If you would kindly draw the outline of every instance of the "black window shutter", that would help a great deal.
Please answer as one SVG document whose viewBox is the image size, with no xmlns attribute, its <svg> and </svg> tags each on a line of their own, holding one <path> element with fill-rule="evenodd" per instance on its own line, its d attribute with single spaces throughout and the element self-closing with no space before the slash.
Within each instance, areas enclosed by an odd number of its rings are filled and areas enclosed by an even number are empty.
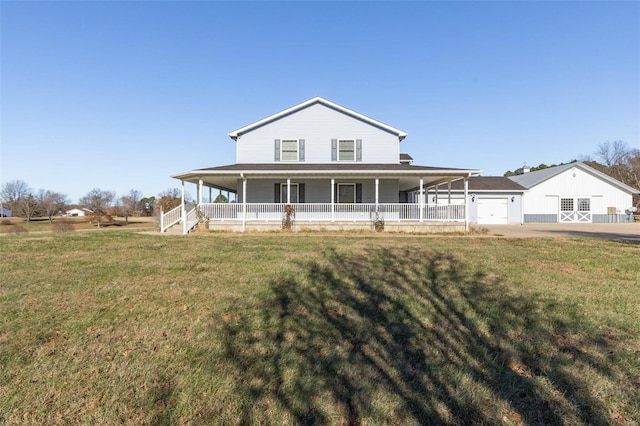
<svg viewBox="0 0 640 426">
<path fill-rule="evenodd" d="M 361 139 L 357 139 L 356 142 L 356 160 L 357 162 L 361 162 L 362 160 L 362 141 Z"/>
<path fill-rule="evenodd" d="M 338 201 L 338 183 L 334 184 L 334 203 L 337 203 Z"/>
<path fill-rule="evenodd" d="M 356 192 L 355 196 L 356 200 L 356 203 L 362 203 L 362 184 L 358 183 L 357 182 L 355 190 Z"/>
<path fill-rule="evenodd" d="M 280 203 L 281 201 L 281 193 L 280 184 L 278 183 L 275 184 L 274 195 L 274 202 L 276 203 Z"/>
<path fill-rule="evenodd" d="M 279 162 L 280 160 L 280 141 L 279 139 L 275 139 L 274 144 L 274 161 Z"/>
<path fill-rule="evenodd" d="M 299 143 L 298 147 L 299 153 L 299 161 L 305 161 L 305 140 L 303 139 L 299 139 Z"/>
<path fill-rule="evenodd" d="M 299 198 L 298 201 L 300 203 L 304 203 L 305 201 L 305 184 L 301 183 L 299 183 L 298 186 L 298 192 L 299 190 L 298 197 Z"/>
<path fill-rule="evenodd" d="M 332 139 L 331 142 L 331 161 L 337 161 L 337 139 Z"/>
</svg>

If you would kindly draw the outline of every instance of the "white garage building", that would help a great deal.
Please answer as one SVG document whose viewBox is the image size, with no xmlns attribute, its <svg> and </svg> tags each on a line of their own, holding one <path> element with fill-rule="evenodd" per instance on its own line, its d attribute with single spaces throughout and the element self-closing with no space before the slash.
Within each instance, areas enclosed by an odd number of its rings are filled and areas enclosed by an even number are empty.
<svg viewBox="0 0 640 426">
<path fill-rule="evenodd" d="M 469 222 L 480 224 L 543 223 L 575 222 L 588 223 L 632 222 L 633 193 L 639 195 L 640 191 L 625 184 L 580 162 L 576 162 L 510 177 L 470 177 L 468 183 Z M 427 190 L 426 204 L 463 204 L 462 181 L 452 182 L 450 189 L 444 185 Z"/>
<path fill-rule="evenodd" d="M 637 189 L 631 187 L 583 163 L 575 162 L 510 177 L 512 181 L 526 188 L 522 202 L 523 222 L 551 223 L 564 222 L 592 222 L 596 223 L 617 222 L 628 222 L 634 220 L 631 209 L 633 205 L 633 194 L 640 193 Z"/>
</svg>

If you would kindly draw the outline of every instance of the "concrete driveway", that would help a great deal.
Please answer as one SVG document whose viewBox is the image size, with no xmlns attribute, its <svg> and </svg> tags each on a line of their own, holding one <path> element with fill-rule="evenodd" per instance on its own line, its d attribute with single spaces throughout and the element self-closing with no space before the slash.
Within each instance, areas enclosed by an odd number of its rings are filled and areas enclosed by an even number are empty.
<svg viewBox="0 0 640 426">
<path fill-rule="evenodd" d="M 507 237 L 519 238 L 538 237 L 589 237 L 621 240 L 640 241 L 640 223 L 605 223 L 601 224 L 595 223 L 555 223 L 551 224 L 495 225 L 473 225 L 477 228 L 484 228 L 488 229 L 487 235 L 497 235 Z"/>
</svg>

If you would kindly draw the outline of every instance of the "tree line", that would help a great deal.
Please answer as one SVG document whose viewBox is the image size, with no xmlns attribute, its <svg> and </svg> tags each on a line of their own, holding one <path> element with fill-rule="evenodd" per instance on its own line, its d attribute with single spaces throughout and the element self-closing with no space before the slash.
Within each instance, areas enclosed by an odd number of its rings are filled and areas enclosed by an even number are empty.
<svg viewBox="0 0 640 426">
<path fill-rule="evenodd" d="M 95 188 L 79 199 L 78 206 L 84 209 L 86 213 L 99 223 L 107 216 L 115 216 L 124 217 L 127 222 L 130 216 L 152 216 L 156 210 L 170 211 L 181 203 L 181 190 L 177 188 L 168 189 L 155 196 L 143 196 L 141 191 L 134 189 L 119 197 L 112 191 Z M 66 194 L 50 190 L 41 189 L 34 191 L 24 180 L 13 180 L 3 184 L 0 189 L 0 200 L 3 208 L 11 211 L 13 216 L 25 218 L 28 222 L 35 218 L 47 218 L 52 223 L 55 216 L 63 215 L 72 206 Z"/>
</svg>

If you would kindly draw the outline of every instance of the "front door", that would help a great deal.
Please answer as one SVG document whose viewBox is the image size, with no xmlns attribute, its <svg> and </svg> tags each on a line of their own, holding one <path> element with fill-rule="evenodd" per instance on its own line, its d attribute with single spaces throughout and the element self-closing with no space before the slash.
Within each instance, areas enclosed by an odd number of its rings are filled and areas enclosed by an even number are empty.
<svg viewBox="0 0 640 426">
<path fill-rule="evenodd" d="M 589 223 L 592 221 L 592 217 L 590 209 L 590 198 L 570 197 L 560 198 L 560 222 L 582 222 Z"/>
</svg>

